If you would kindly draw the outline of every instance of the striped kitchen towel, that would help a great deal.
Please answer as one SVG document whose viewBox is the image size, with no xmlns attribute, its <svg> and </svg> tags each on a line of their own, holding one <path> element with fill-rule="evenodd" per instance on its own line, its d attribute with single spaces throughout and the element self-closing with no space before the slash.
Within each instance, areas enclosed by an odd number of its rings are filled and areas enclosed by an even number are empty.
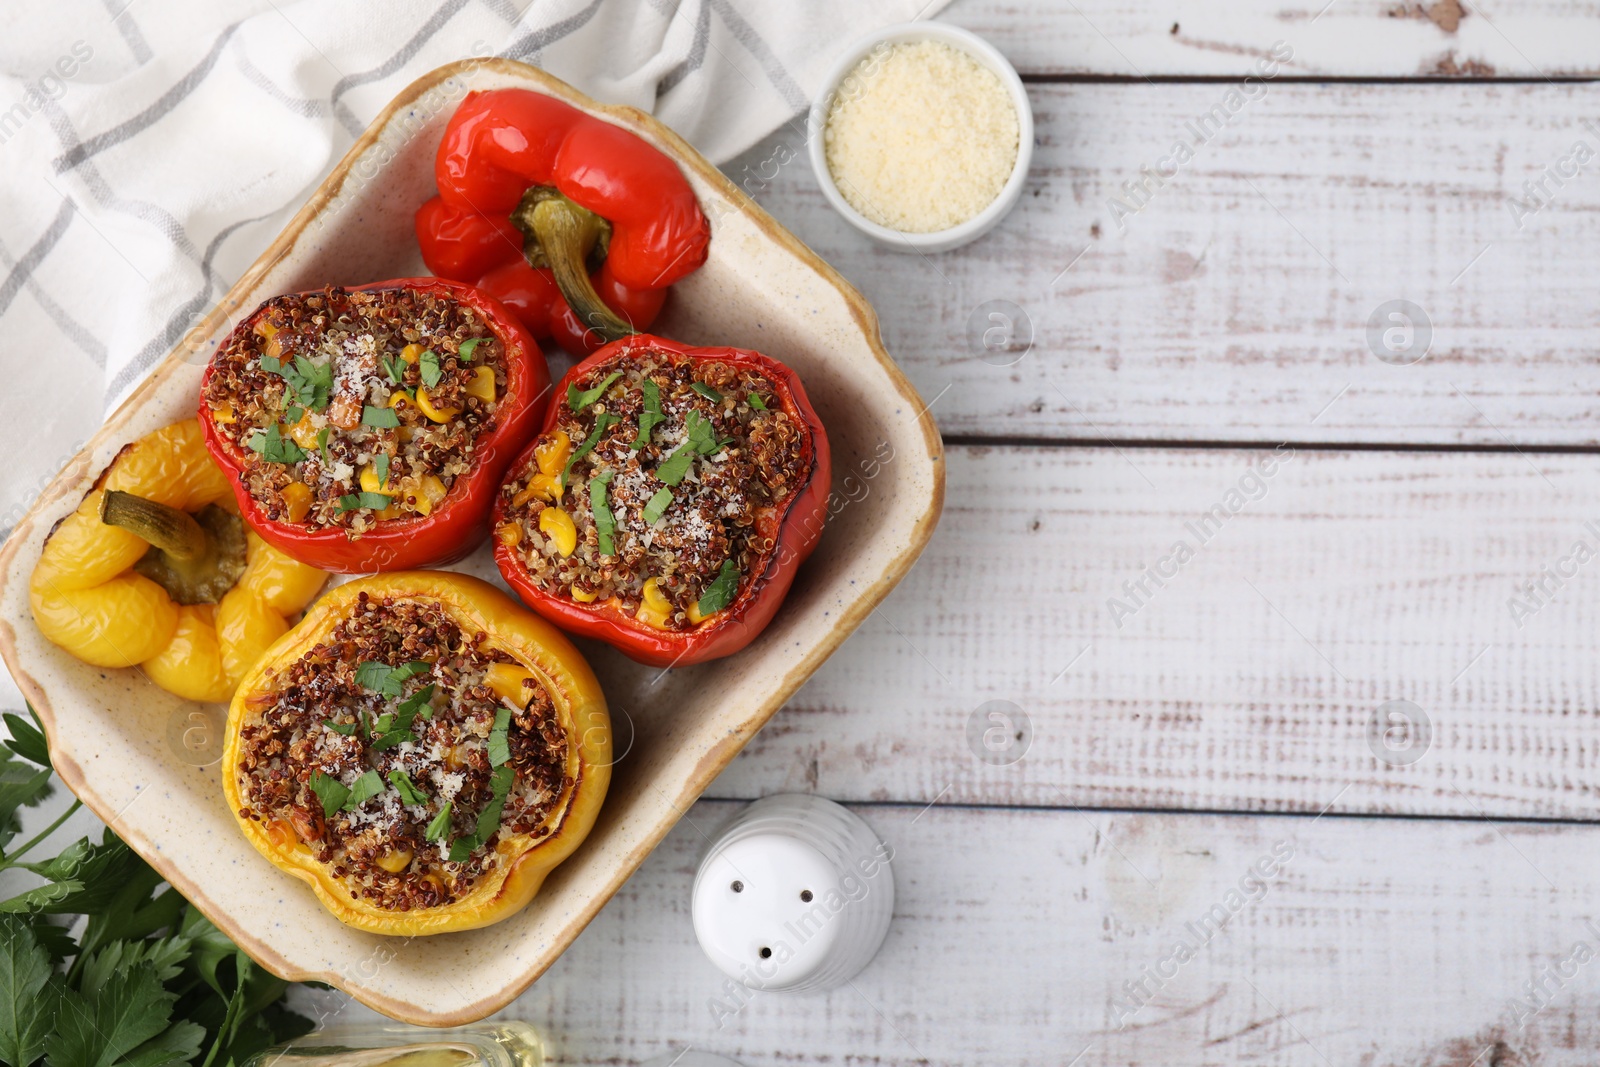
<svg viewBox="0 0 1600 1067">
<path fill-rule="evenodd" d="M 432 68 L 470 55 L 502 55 L 538 65 L 599 99 L 652 111 L 716 161 L 727 160 L 799 114 L 846 41 L 877 26 L 931 15 L 945 0 L 286 0 L 23 0 L 0 8 L 0 312 L 7 388 L 0 390 L 0 537 L 4 537 L 43 487 L 115 406 L 246 269 L 393 94 Z M 0 708 L 15 704 L 15 693 L 0 676 Z"/>
</svg>

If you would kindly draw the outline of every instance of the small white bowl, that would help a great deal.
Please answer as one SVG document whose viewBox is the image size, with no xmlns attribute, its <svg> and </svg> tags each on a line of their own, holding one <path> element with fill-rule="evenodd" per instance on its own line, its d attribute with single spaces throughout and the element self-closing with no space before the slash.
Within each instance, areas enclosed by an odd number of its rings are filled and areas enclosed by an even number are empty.
<svg viewBox="0 0 1600 1067">
<path fill-rule="evenodd" d="M 912 22 L 888 26 L 856 41 L 836 60 L 808 114 L 807 143 L 811 165 L 825 198 L 852 225 L 887 248 L 903 252 L 927 253 L 949 251 L 979 238 L 999 223 L 1020 198 L 1031 161 L 1033 142 L 1033 121 L 1030 102 L 1021 78 L 1004 56 L 985 40 L 964 29 L 939 22 Z M 841 194 L 827 164 L 824 137 L 828 114 L 840 85 L 876 47 L 927 40 L 938 41 L 960 50 L 997 75 L 1009 90 L 1018 118 L 1018 151 L 1011 175 L 993 202 L 969 220 L 945 230 L 922 233 L 902 232 L 871 221 L 852 206 Z"/>
</svg>

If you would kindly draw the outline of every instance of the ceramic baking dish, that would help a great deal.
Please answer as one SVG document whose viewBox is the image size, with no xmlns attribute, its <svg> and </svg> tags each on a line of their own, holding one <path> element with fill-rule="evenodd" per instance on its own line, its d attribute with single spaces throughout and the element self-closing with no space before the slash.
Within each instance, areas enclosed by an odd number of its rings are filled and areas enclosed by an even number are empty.
<svg viewBox="0 0 1600 1067">
<path fill-rule="evenodd" d="M 929 538 L 940 511 L 944 476 L 940 438 L 923 402 L 881 346 L 876 315 L 860 294 L 672 132 L 637 110 L 601 106 L 533 67 L 502 59 L 445 65 L 409 86 L 387 107 L 269 248 L 51 484 L 0 551 L 0 648 L 13 675 L 46 724 L 60 776 L 85 803 L 256 959 L 284 978 L 328 982 L 387 1015 L 415 1023 L 449 1025 L 478 1019 L 507 1004 L 550 966 L 720 771 L 905 574 Z M 834 515 L 775 622 L 753 646 L 729 659 L 669 673 L 639 666 L 603 646 L 583 643 L 613 710 L 618 755 L 609 796 L 592 834 L 519 915 L 481 931 L 406 940 L 364 934 L 339 925 L 307 889 L 260 858 L 239 833 L 223 799 L 219 778 L 221 708 L 184 703 L 148 682 L 138 671 L 90 668 L 45 642 L 30 621 L 26 584 L 48 530 L 71 510 L 121 446 L 160 426 L 194 414 L 200 373 L 211 350 L 239 318 L 276 293 L 425 273 L 413 239 L 412 213 L 433 191 L 433 155 L 449 115 L 467 91 L 511 86 L 548 93 L 636 133 L 680 161 L 713 224 L 711 252 L 705 267 L 677 286 L 655 331 L 687 342 L 724 344 L 763 350 L 796 368 L 828 429 L 834 453 Z M 486 548 L 458 568 L 500 581 Z"/>
</svg>

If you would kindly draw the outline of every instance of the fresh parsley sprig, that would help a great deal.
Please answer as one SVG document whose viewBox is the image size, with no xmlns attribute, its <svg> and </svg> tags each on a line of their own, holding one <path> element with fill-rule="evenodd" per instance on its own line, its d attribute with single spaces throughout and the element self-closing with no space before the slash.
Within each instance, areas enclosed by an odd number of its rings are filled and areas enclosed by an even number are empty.
<svg viewBox="0 0 1600 1067">
<path fill-rule="evenodd" d="M 45 1062 L 52 1067 L 159 1067 L 240 1063 L 264 1048 L 307 1032 L 312 1023 L 285 1010 L 280 1002 L 290 985 L 260 968 L 108 829 L 97 844 L 82 838 L 51 859 L 23 860 L 82 806 L 76 801 L 43 831 L 12 850 L 20 808 L 37 806 L 51 791 L 48 747 L 37 724 L 9 712 L 4 717 L 11 735 L 0 752 L 0 869 L 26 870 L 40 883 L 0 902 L 0 1062 L 19 1067 Z M 84 916 L 85 922 L 55 923 L 53 916 Z"/>
</svg>

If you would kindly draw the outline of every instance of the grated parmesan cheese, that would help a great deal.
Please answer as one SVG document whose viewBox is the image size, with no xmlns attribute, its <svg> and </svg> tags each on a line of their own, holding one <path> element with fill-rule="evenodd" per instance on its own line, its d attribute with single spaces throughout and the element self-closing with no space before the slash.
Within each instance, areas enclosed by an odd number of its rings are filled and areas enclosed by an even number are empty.
<svg viewBox="0 0 1600 1067">
<path fill-rule="evenodd" d="M 899 43 L 867 57 L 843 82 L 829 112 L 823 136 L 827 166 L 845 200 L 870 220 L 902 232 L 927 233 L 949 229 L 979 214 L 999 195 L 1015 166 L 1019 145 L 1019 120 L 1009 92 L 998 76 L 961 50 L 941 42 L 931 40 Z"/>
</svg>

